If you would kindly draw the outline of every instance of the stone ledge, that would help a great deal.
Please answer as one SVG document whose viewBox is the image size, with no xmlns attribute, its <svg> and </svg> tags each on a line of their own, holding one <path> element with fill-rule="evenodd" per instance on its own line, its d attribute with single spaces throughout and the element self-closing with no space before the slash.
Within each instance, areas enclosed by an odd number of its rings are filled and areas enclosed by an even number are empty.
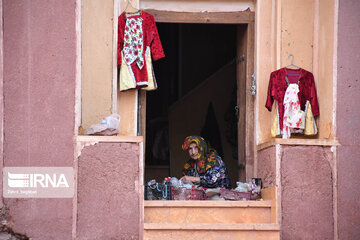
<svg viewBox="0 0 360 240">
<path fill-rule="evenodd" d="M 293 145 L 312 146 L 338 146 L 340 145 L 338 141 L 337 140 L 319 139 L 297 139 L 299 138 L 289 139 L 275 138 L 263 143 L 257 145 L 257 151 L 262 150 L 269 147 L 277 145 L 277 144 L 282 145 Z"/>
<path fill-rule="evenodd" d="M 80 142 L 142 142 L 144 141 L 144 137 L 142 136 L 85 136 L 81 135 L 83 136 L 77 136 L 77 141 Z"/>
</svg>

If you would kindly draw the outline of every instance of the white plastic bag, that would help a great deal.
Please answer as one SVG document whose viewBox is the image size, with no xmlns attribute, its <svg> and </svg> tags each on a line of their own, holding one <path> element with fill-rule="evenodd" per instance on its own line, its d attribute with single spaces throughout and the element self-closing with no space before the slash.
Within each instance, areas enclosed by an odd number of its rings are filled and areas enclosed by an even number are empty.
<svg viewBox="0 0 360 240">
<path fill-rule="evenodd" d="M 251 185 L 247 183 L 239 182 L 235 182 L 237 183 L 237 187 L 233 190 L 240 192 L 247 192 L 251 190 Z"/>
<path fill-rule="evenodd" d="M 108 128 L 114 129 L 118 129 L 120 124 L 120 120 L 121 118 L 119 114 L 113 113 L 115 114 L 109 115 L 111 116 L 106 117 L 106 123 Z"/>
<path fill-rule="evenodd" d="M 90 126 L 84 133 L 84 135 L 94 135 L 111 136 L 116 135 L 120 132 L 118 130 L 120 123 L 120 115 L 118 114 L 114 114 L 102 119 L 101 123 Z"/>
</svg>

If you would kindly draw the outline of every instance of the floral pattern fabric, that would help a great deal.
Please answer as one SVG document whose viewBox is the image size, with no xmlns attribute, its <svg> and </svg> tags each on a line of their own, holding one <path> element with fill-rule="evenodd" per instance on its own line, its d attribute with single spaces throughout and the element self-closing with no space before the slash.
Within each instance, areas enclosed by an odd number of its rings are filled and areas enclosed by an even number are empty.
<svg viewBox="0 0 360 240">
<path fill-rule="evenodd" d="M 197 177 L 198 175 L 200 178 L 200 184 L 202 187 L 211 188 L 224 187 L 230 189 L 230 180 L 228 177 L 228 172 L 225 164 L 222 159 L 218 154 L 215 149 L 208 149 L 206 142 L 202 137 L 196 136 L 190 136 L 186 138 L 182 147 L 183 150 L 188 150 L 190 144 L 194 142 L 197 145 L 199 153 L 198 154 L 198 160 L 189 159 L 185 164 L 182 174 L 184 175 Z"/>
<path fill-rule="evenodd" d="M 142 17 L 136 18 L 127 17 L 126 21 L 124 37 L 124 49 L 123 47 L 124 58 L 125 62 L 129 65 L 136 61 L 136 63 L 140 69 L 142 69 L 144 65 L 143 46 L 143 38 L 142 21 Z"/>
<path fill-rule="evenodd" d="M 284 106 L 283 129 L 283 134 L 282 138 L 286 139 L 290 138 L 292 129 L 304 129 L 305 127 L 305 111 L 301 110 L 300 102 L 298 97 L 299 87 L 297 83 L 292 83 L 294 84 L 289 84 L 289 85 L 285 93 L 284 102 L 283 101 Z"/>
<path fill-rule="evenodd" d="M 319 116 L 320 111 L 317 96 L 315 84 L 314 77 L 312 73 L 302 68 L 298 69 L 293 69 L 281 68 L 271 73 L 270 76 L 268 88 L 267 98 L 265 106 L 271 112 L 274 101 L 276 100 L 278 104 L 280 130 L 284 129 L 283 128 L 284 106 L 283 104 L 286 91 L 288 87 L 288 84 L 286 80 L 286 76 L 292 74 L 299 74 L 299 76 L 289 76 L 289 83 L 298 83 L 299 89 L 298 95 L 300 103 L 301 110 L 305 111 L 306 103 L 308 100 L 311 105 L 312 111 L 314 117 Z"/>
<path fill-rule="evenodd" d="M 155 61 L 164 57 L 165 56 L 155 22 L 154 16 L 144 11 L 141 10 L 136 13 L 129 13 L 123 12 L 118 19 L 118 36 L 117 59 L 118 67 L 120 68 L 120 72 L 125 71 L 127 72 L 123 77 L 119 79 L 120 83 L 129 82 L 135 83 L 135 85 L 133 86 L 121 89 L 121 91 L 137 88 L 143 88 L 150 87 L 150 83 L 153 73 L 153 72 L 148 70 L 153 68 L 147 65 L 152 64 L 151 61 L 147 61 L 146 54 L 148 48 L 150 49 L 152 61 Z M 138 52 L 138 62 L 136 59 L 129 65 L 122 62 L 126 62 L 124 48 L 128 47 L 125 40 L 126 34 L 126 26 L 129 24 L 128 19 L 134 19 L 138 23 L 140 31 L 140 19 L 141 19 L 142 41 L 141 47 L 143 48 L 142 52 Z M 141 69 L 138 64 L 143 65 Z M 135 44 L 139 47 L 139 42 Z M 139 37 L 141 36 L 139 31 L 138 33 Z M 134 54 L 133 50 L 130 54 Z M 155 89 L 151 87 L 151 90 Z"/>
</svg>

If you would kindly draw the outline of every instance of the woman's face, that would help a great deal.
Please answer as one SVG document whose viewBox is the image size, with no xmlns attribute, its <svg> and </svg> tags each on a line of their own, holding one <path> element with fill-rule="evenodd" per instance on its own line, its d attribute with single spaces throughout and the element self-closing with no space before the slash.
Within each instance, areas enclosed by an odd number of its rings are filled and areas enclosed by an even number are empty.
<svg viewBox="0 0 360 240">
<path fill-rule="evenodd" d="M 188 151 L 189 151 L 189 155 L 191 159 L 196 160 L 198 159 L 198 156 L 199 150 L 196 144 L 195 143 L 191 143 L 189 146 Z"/>
</svg>

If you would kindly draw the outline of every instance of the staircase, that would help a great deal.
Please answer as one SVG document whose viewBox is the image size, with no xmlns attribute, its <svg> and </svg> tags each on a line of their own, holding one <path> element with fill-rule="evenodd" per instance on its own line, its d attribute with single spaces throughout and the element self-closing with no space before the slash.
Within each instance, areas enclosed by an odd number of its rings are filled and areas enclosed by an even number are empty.
<svg viewBox="0 0 360 240">
<path fill-rule="evenodd" d="M 277 223 L 276 198 L 276 187 L 272 187 L 262 191 L 264 201 L 144 201 L 144 225 L 143 240 L 150 240 L 203 239 L 210 240 L 240 240 L 244 239 L 263 240 L 280 240 L 280 227 Z"/>
</svg>

